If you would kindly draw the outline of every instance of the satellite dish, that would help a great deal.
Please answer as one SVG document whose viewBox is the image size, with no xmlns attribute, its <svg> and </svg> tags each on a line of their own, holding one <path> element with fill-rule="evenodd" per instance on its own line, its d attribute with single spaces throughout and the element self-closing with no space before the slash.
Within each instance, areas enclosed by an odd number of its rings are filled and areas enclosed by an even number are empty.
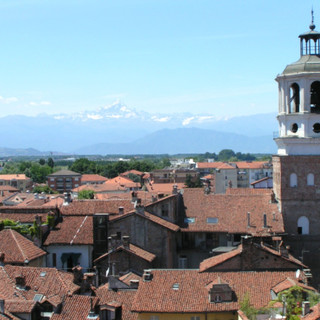
<svg viewBox="0 0 320 320">
<path fill-rule="evenodd" d="M 299 279 L 300 278 L 300 274 L 301 272 L 299 268 L 296 272 L 296 278 Z"/>
</svg>

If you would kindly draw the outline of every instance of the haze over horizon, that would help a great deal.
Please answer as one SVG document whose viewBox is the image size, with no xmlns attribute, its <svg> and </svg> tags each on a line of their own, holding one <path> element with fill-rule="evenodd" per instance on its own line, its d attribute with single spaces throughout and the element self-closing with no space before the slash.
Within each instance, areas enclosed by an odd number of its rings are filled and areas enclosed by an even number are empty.
<svg viewBox="0 0 320 320">
<path fill-rule="evenodd" d="M 299 59 L 299 44 L 298 35 L 308 30 L 311 19 L 310 10 L 314 7 L 316 29 L 320 30 L 320 6 L 309 0 L 302 1 L 274 0 L 263 2 L 250 0 L 242 1 L 232 0 L 225 2 L 214 0 L 195 1 L 191 0 L 141 0 L 93 1 L 75 0 L 64 1 L 16 0 L 6 1 L 0 0 L 0 36 L 2 47 L 0 54 L 0 117 L 15 114 L 27 115 L 67 113 L 95 110 L 119 100 L 130 108 L 153 113 L 169 113 L 184 112 L 213 114 L 218 117 L 247 115 L 276 112 L 278 103 L 278 89 L 274 79 L 287 65 Z"/>
</svg>

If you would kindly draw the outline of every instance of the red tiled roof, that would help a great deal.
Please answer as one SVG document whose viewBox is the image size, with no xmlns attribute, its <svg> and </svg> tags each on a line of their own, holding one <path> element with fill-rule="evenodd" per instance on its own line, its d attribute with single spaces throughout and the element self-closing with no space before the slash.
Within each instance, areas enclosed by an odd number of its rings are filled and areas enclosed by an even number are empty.
<svg viewBox="0 0 320 320">
<path fill-rule="evenodd" d="M 127 188 L 140 188 L 140 183 L 135 182 L 130 179 L 126 177 L 120 176 L 118 176 L 105 182 L 104 184 L 108 185 L 112 185 L 116 186 L 118 185 Z"/>
<path fill-rule="evenodd" d="M 308 286 L 301 282 L 296 280 L 295 278 L 290 278 L 288 277 L 273 287 L 271 289 L 277 294 L 294 286 L 298 286 L 307 290 L 316 291 L 313 287 Z"/>
<path fill-rule="evenodd" d="M 110 290 L 108 288 L 108 284 L 104 284 L 106 285 L 101 286 L 96 290 L 96 294 L 97 296 L 100 300 L 100 306 L 113 304 L 116 302 L 117 304 L 121 304 L 122 310 L 122 319 L 129 320 L 137 320 L 138 318 L 138 314 L 133 312 L 131 312 L 131 308 L 133 300 L 136 294 L 136 290 L 120 290 L 116 291 Z"/>
<path fill-rule="evenodd" d="M 275 272 L 213 272 L 199 273 L 198 270 L 177 270 L 152 270 L 152 281 L 141 281 L 131 310 L 138 312 L 169 313 L 221 312 L 228 311 L 237 311 L 240 307 L 239 302 L 243 299 L 246 294 L 249 294 L 250 303 L 256 308 L 266 307 L 271 299 L 270 289 L 280 282 L 288 277 L 294 277 L 295 272 L 291 271 Z M 220 277 L 222 283 L 227 283 L 234 292 L 235 300 L 231 302 L 209 303 L 209 294 L 206 286 Z M 178 284 L 178 289 L 173 289 L 173 284 Z"/>
<path fill-rule="evenodd" d="M 123 207 L 125 213 L 134 209 L 134 204 L 129 200 L 75 200 L 67 205 L 62 207 L 61 210 L 62 215 L 66 216 L 67 215 L 92 215 L 96 213 L 100 213 L 117 214 L 119 213 L 119 207 Z"/>
<path fill-rule="evenodd" d="M 33 244 L 33 242 L 23 236 L 16 231 L 11 229 L 3 229 L 0 233 L 0 252 L 3 252 L 5 255 L 5 263 L 19 263 L 23 264 L 26 260 L 31 261 L 40 257 L 46 255 L 46 252 Z"/>
<path fill-rule="evenodd" d="M 44 244 L 45 245 L 59 244 L 78 245 L 93 245 L 93 216 L 67 216 L 63 218 L 63 222 L 59 223 L 53 230 L 51 230 Z"/>
<path fill-rule="evenodd" d="M 80 295 L 74 295 L 70 296 L 67 296 L 63 304 L 62 312 L 58 314 L 57 313 L 53 314 L 51 318 L 53 320 L 66 320 L 64 319 L 73 320 L 87 320 L 92 305 L 93 310 L 98 303 L 99 299 L 95 297 Z M 93 318 L 99 320 L 99 315 L 97 318 Z"/>
<path fill-rule="evenodd" d="M 271 179 L 270 177 L 266 177 L 262 178 L 251 183 L 251 185 L 254 185 L 263 181 Z"/>
<path fill-rule="evenodd" d="M 241 244 L 237 247 L 237 248 L 229 252 L 228 252 L 215 256 L 206 259 L 200 263 L 199 269 L 200 273 L 205 271 L 221 264 L 233 258 L 233 257 L 241 255 L 242 253 L 246 254 L 246 252 L 244 252 L 245 245 Z M 287 257 L 283 255 L 278 251 L 262 244 L 252 243 L 251 245 L 260 250 L 269 252 L 270 253 L 275 256 L 280 257 L 285 260 L 289 261 L 296 265 L 296 268 L 306 268 L 306 266 L 300 261 L 289 254 Z M 250 247 L 250 244 L 246 245 Z M 252 251 L 252 248 L 248 249 Z"/>
<path fill-rule="evenodd" d="M 198 162 L 196 165 L 198 169 L 234 169 L 236 168 L 227 163 L 223 162 Z"/>
<path fill-rule="evenodd" d="M 263 236 L 272 233 L 284 233 L 283 218 L 278 208 L 276 203 L 270 203 L 271 195 L 271 191 L 267 194 L 249 194 L 245 195 L 213 194 L 205 194 L 202 189 L 192 189 L 186 188 L 183 195 L 186 215 L 187 218 L 194 218 L 194 223 L 189 222 L 189 224 L 182 228 L 182 231 L 191 232 L 221 232 L 249 234 L 255 236 Z M 217 222 L 208 223 L 207 218 L 217 218 Z M 264 228 L 264 214 L 266 214 L 267 220 L 267 228 Z M 247 215 L 248 211 L 250 214 L 250 226 L 248 226 Z"/>
<path fill-rule="evenodd" d="M 124 172 L 119 175 L 124 176 L 126 176 L 130 174 L 132 174 L 140 176 L 144 175 L 144 172 L 143 172 L 136 170 L 132 169 L 134 170 L 131 170 Z"/>
<path fill-rule="evenodd" d="M 132 280 L 136 280 L 141 281 L 142 279 L 142 277 L 137 274 L 133 272 L 130 272 L 126 274 L 120 277 L 119 276 L 119 280 L 123 282 L 128 285 L 130 285 L 130 281 Z"/>
<path fill-rule="evenodd" d="M 168 194 L 172 194 L 174 185 L 177 185 L 178 190 L 180 190 L 186 188 L 186 187 L 185 183 L 149 183 L 151 184 L 146 184 L 147 189 L 149 192 L 158 193 Z"/>
<path fill-rule="evenodd" d="M 241 161 L 232 163 L 236 165 L 238 169 L 259 169 L 271 167 L 271 165 L 269 162 L 263 161 L 254 161 L 250 162 L 246 161 Z"/>
<path fill-rule="evenodd" d="M 82 174 L 81 181 L 82 184 L 87 182 L 100 181 L 106 181 L 109 179 L 107 178 L 97 174 Z"/>
<path fill-rule="evenodd" d="M 95 263 L 101 260 L 102 260 L 111 254 L 118 251 L 125 251 L 129 253 L 137 256 L 151 263 L 156 257 L 157 256 L 145 250 L 130 243 L 129 246 L 129 248 L 126 248 L 122 245 L 117 248 L 113 251 L 111 251 L 99 257 L 94 261 Z"/>
<path fill-rule="evenodd" d="M 227 188 L 225 194 L 230 195 L 251 195 L 266 194 L 271 196 L 272 191 L 269 189 L 263 189 L 245 188 Z"/>
<path fill-rule="evenodd" d="M 23 267 L 21 266 L 5 265 L 4 267 L 0 267 L 0 295 L 7 299 L 13 299 L 15 300 L 20 299 L 33 300 L 35 294 L 42 294 L 48 299 L 55 297 L 60 302 L 69 291 L 72 294 L 81 288 L 73 283 L 73 274 L 61 271 L 54 268 Z M 15 277 L 18 275 L 24 275 L 26 286 L 30 290 L 17 290 L 15 284 Z"/>
<path fill-rule="evenodd" d="M 206 270 L 218 265 L 242 253 L 242 245 L 239 245 L 237 248 L 231 251 L 206 259 L 201 262 L 199 267 L 199 271 L 202 272 L 206 271 Z"/>
<path fill-rule="evenodd" d="M 16 188 L 8 185 L 1 185 L 0 187 L 0 191 L 6 191 L 13 192 L 17 192 L 20 190 Z M 0 176 L 1 178 L 1 174 Z"/>
<path fill-rule="evenodd" d="M 101 200 L 128 200 L 132 201 L 132 192 L 120 192 L 118 193 L 111 193 L 97 194 L 95 195 L 96 199 Z M 140 191 L 133 191 L 137 194 L 137 198 L 141 199 L 141 203 L 143 204 L 150 203 L 152 200 L 153 195 L 154 197 L 158 196 L 156 192 L 153 193 L 139 190 Z"/>
<path fill-rule="evenodd" d="M 29 178 L 24 174 L 0 174 L 0 180 L 30 180 L 30 178 Z"/>
<path fill-rule="evenodd" d="M 146 211 L 145 210 L 143 214 L 137 213 L 136 211 L 132 211 L 127 213 L 126 214 L 114 216 L 110 216 L 109 218 L 111 222 L 116 221 L 120 219 L 124 219 L 132 215 L 136 214 L 146 219 L 150 220 L 155 223 L 162 226 L 175 232 L 179 230 L 181 228 L 180 227 L 162 218 L 150 213 Z"/>
<path fill-rule="evenodd" d="M 36 306 L 37 302 L 32 300 L 22 300 L 10 299 L 12 300 L 7 299 L 6 301 L 5 299 L 5 310 L 10 312 L 11 313 L 31 313 L 35 306 Z"/>
<path fill-rule="evenodd" d="M 117 184 L 107 184 L 101 183 L 103 184 L 85 184 L 80 186 L 73 189 L 72 188 L 72 192 L 79 192 L 85 190 L 91 190 L 95 192 L 96 193 L 101 193 L 115 191 L 125 191 L 128 189 Z"/>
<path fill-rule="evenodd" d="M 320 317 L 320 303 L 317 304 L 311 308 L 311 312 L 306 315 L 307 316 L 301 317 L 301 319 L 306 320 L 318 320 Z"/>
</svg>

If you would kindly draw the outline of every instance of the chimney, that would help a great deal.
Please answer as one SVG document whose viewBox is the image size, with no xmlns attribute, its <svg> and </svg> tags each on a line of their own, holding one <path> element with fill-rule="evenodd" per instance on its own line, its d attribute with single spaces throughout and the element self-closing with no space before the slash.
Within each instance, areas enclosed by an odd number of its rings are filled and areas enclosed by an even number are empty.
<svg viewBox="0 0 320 320">
<path fill-rule="evenodd" d="M 24 276 L 21 274 L 20 274 L 16 276 L 15 279 L 16 283 L 16 287 L 19 289 L 24 290 L 26 286 L 25 276 Z"/>
<path fill-rule="evenodd" d="M 178 187 L 175 183 L 173 186 L 173 189 L 172 194 L 174 195 L 178 194 Z"/>
<path fill-rule="evenodd" d="M 6 253 L 0 252 L 0 267 L 3 267 L 4 265 L 5 258 L 5 254 Z"/>
<path fill-rule="evenodd" d="M 76 285 L 81 285 L 83 279 L 83 275 L 82 268 L 81 266 L 76 266 L 72 268 L 73 276 L 74 276 L 73 281 Z"/>
<path fill-rule="evenodd" d="M 144 206 L 141 205 L 141 199 L 137 199 L 137 201 L 136 201 L 134 206 L 136 211 L 136 213 L 142 214 L 143 216 L 144 212 Z"/>
<path fill-rule="evenodd" d="M 211 191 L 211 189 L 209 185 L 206 185 L 204 188 L 204 194 L 209 195 Z"/>
<path fill-rule="evenodd" d="M 276 203 L 277 202 L 276 199 L 274 191 L 272 190 L 270 197 L 271 197 L 270 202 L 272 203 Z"/>
<path fill-rule="evenodd" d="M 137 200 L 137 193 L 134 191 L 132 191 L 131 196 L 131 198 L 132 196 L 131 201 L 134 202 Z"/>
<path fill-rule="evenodd" d="M 310 311 L 310 302 L 308 301 L 303 301 L 302 304 L 302 316 L 306 316 Z"/>
<path fill-rule="evenodd" d="M 247 212 L 247 227 L 250 227 L 251 225 L 250 216 L 250 212 Z"/>
<path fill-rule="evenodd" d="M 139 280 L 135 279 L 131 279 L 130 282 L 130 288 L 133 289 L 138 289 L 139 285 Z"/>
<path fill-rule="evenodd" d="M 124 207 L 119 207 L 119 215 L 123 215 L 124 213 Z"/>
<path fill-rule="evenodd" d="M 122 242 L 123 246 L 125 249 L 129 249 L 130 237 L 128 236 L 123 236 L 122 238 Z"/>
<path fill-rule="evenodd" d="M 152 202 L 156 202 L 157 201 L 157 197 L 153 195 L 152 196 Z"/>
<path fill-rule="evenodd" d="M 42 224 L 42 217 L 38 215 L 35 216 L 35 221 L 38 226 L 41 226 Z"/>
<path fill-rule="evenodd" d="M 67 192 L 64 192 L 64 205 L 67 205 L 71 203 L 71 194 Z"/>
<path fill-rule="evenodd" d="M 268 228 L 267 221 L 267 216 L 264 212 L 263 217 L 263 228 Z"/>
<path fill-rule="evenodd" d="M 143 276 L 142 277 L 144 282 L 147 282 L 152 280 L 153 274 L 152 276 L 152 271 L 148 269 L 149 270 L 144 270 Z"/>
<path fill-rule="evenodd" d="M 288 250 L 291 247 L 287 246 L 284 246 L 282 240 L 279 247 L 279 249 L 281 256 L 286 257 L 284 258 L 288 258 L 289 255 Z"/>
</svg>

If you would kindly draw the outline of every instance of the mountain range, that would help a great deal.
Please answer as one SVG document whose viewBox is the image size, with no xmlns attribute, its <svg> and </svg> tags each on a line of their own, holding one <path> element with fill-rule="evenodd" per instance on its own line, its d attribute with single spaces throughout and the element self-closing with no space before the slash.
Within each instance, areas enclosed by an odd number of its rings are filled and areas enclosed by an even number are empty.
<svg viewBox="0 0 320 320">
<path fill-rule="evenodd" d="M 25 155 L 43 155 L 51 153 L 84 154 L 158 154 L 167 153 L 172 154 L 183 153 L 218 152 L 222 149 L 229 148 L 238 152 L 273 153 L 277 150 L 272 135 L 277 129 L 276 114 L 272 113 L 238 117 L 220 118 L 216 117 L 212 114 L 197 114 L 185 113 L 163 114 L 138 111 L 117 102 L 109 106 L 100 108 L 95 111 L 90 111 L 72 114 L 40 115 L 32 117 L 17 115 L 12 115 L 0 118 L 0 156 Z"/>
</svg>

